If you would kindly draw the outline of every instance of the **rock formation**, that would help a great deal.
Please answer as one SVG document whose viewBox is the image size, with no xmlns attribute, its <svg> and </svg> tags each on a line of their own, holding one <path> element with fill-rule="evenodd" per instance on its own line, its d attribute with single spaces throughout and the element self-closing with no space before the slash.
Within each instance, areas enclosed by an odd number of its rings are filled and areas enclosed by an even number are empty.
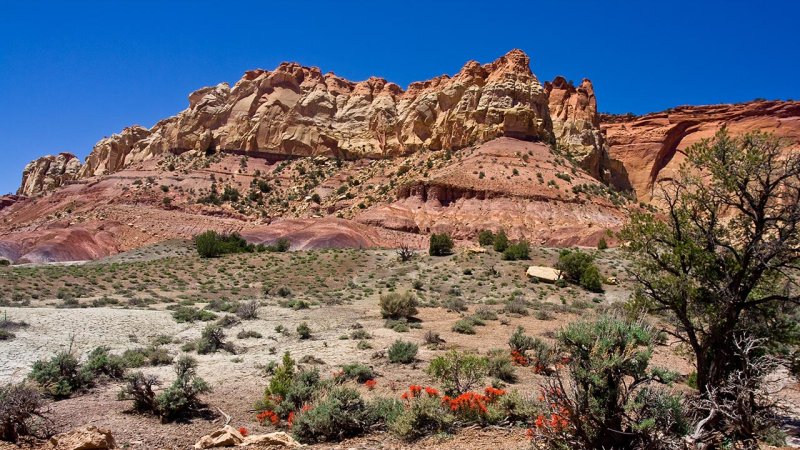
<svg viewBox="0 0 800 450">
<path fill-rule="evenodd" d="M 617 161 L 624 167 L 625 175 L 612 180 L 612 184 L 629 184 L 640 201 L 650 201 L 653 188 L 658 181 L 673 177 L 684 158 L 683 150 L 705 138 L 710 138 L 724 125 L 733 135 L 758 130 L 770 132 L 786 138 L 790 150 L 800 148 L 800 101 L 755 101 L 741 104 L 678 107 L 666 111 L 639 116 L 627 115 L 601 115 L 601 120 L 610 158 Z"/>
<path fill-rule="evenodd" d="M 597 179 L 602 180 L 607 177 L 604 173 L 608 165 L 608 157 L 601 132 L 594 89 L 590 80 L 584 79 L 577 88 L 563 77 L 558 76 L 551 82 L 545 83 L 545 88 L 548 95 L 550 116 L 552 123 L 553 133 L 559 149 L 573 157 L 580 165 Z"/>
<path fill-rule="evenodd" d="M 55 156 L 50 155 L 39 158 L 27 164 L 23 171 L 21 185 L 17 193 L 19 195 L 31 196 L 41 192 L 55 189 L 78 177 L 82 165 L 75 155 L 68 153 L 61 153 Z"/>
</svg>

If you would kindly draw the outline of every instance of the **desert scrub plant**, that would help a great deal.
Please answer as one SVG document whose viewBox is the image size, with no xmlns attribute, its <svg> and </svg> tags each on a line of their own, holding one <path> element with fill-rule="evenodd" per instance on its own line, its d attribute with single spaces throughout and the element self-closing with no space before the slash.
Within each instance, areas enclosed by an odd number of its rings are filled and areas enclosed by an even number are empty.
<svg viewBox="0 0 800 450">
<path fill-rule="evenodd" d="M 417 314 L 417 310 L 418 302 L 416 296 L 413 292 L 407 291 L 402 293 L 392 292 L 382 295 L 379 302 L 381 313 L 384 318 L 394 319 L 409 318 Z"/>
<path fill-rule="evenodd" d="M 461 334 L 475 334 L 474 323 L 473 321 L 467 318 L 463 318 L 465 319 L 460 319 L 454 323 L 452 327 L 452 331 Z"/>
<path fill-rule="evenodd" d="M 451 254 L 454 244 L 452 239 L 449 234 L 445 233 L 437 234 L 435 233 L 430 236 L 429 249 L 429 256 L 445 256 Z"/>
<path fill-rule="evenodd" d="M 426 371 L 431 377 L 439 381 L 445 390 L 450 395 L 458 395 L 468 391 L 476 387 L 481 384 L 488 373 L 488 359 L 476 354 L 459 352 L 454 349 L 445 354 L 435 357 L 430 363 Z"/>
<path fill-rule="evenodd" d="M 355 380 L 359 383 L 364 383 L 369 380 L 374 379 L 376 375 L 372 368 L 362 363 L 351 363 L 342 366 L 342 379 L 351 379 Z"/>
<path fill-rule="evenodd" d="M 91 373 L 81 369 L 78 359 L 69 351 L 62 351 L 55 355 L 49 360 L 39 360 L 34 363 L 29 377 L 37 383 L 50 395 L 56 399 L 61 399 L 69 397 L 74 393 L 87 387 L 92 383 Z"/>
<path fill-rule="evenodd" d="M 421 395 L 407 401 L 407 407 L 388 425 L 391 431 L 404 440 L 412 441 L 429 435 L 450 432 L 454 426 L 456 418 L 448 408 L 443 407 L 441 399 L 436 396 Z"/>
<path fill-rule="evenodd" d="M 511 357 L 514 363 L 521 366 L 528 366 L 532 364 L 536 373 L 545 373 L 549 371 L 549 367 L 554 361 L 554 353 L 553 349 L 540 339 L 536 337 L 525 335 L 523 327 L 518 326 L 514 332 L 510 337 L 508 342 L 511 352 Z M 531 351 L 532 355 L 527 353 Z"/>
<path fill-rule="evenodd" d="M 302 340 L 310 339 L 311 337 L 311 330 L 309 326 L 306 322 L 303 322 L 297 326 L 296 330 L 298 334 L 298 337 Z"/>
<path fill-rule="evenodd" d="M 388 348 L 387 354 L 389 361 L 393 363 L 409 364 L 415 360 L 418 350 L 418 346 L 414 343 L 403 341 L 398 339 Z"/>
<path fill-rule="evenodd" d="M 87 361 L 81 369 L 89 373 L 94 377 L 103 375 L 113 379 L 121 379 L 124 375 L 126 367 L 123 358 L 119 356 L 111 354 L 109 348 L 104 346 L 98 346 L 88 356 Z"/>
<path fill-rule="evenodd" d="M 254 338 L 258 339 L 263 337 L 262 334 L 256 331 L 252 330 L 242 330 L 237 334 L 237 338 L 240 339 L 245 339 Z"/>
<path fill-rule="evenodd" d="M 340 441 L 346 438 L 360 435 L 368 430 L 372 421 L 366 404 L 357 390 L 346 387 L 334 387 L 311 404 L 309 408 L 300 410 L 294 417 L 292 431 L 295 437 L 300 441 L 306 443 L 312 443 L 332 441 Z"/>
<path fill-rule="evenodd" d="M 523 241 L 508 245 L 504 251 L 502 256 L 504 260 L 512 261 L 521 260 L 525 260 L 529 259 L 529 255 L 530 249 L 528 242 L 523 240 Z"/>
<path fill-rule="evenodd" d="M 258 309 L 259 305 L 256 300 L 249 300 L 251 301 L 244 302 L 239 305 L 236 311 L 236 315 L 243 320 L 252 320 L 258 318 Z"/>
<path fill-rule="evenodd" d="M 561 347 L 569 356 L 567 369 L 550 378 L 548 385 L 542 392 L 542 406 L 545 413 L 539 416 L 532 436 L 535 444 L 550 448 L 594 449 L 599 448 L 673 448 L 669 444 L 681 444 L 689 429 L 680 397 L 653 386 L 660 383 L 671 383 L 676 375 L 663 369 L 649 367 L 656 333 L 647 325 L 604 315 L 593 322 L 578 322 L 569 324 L 557 337 Z"/>
<path fill-rule="evenodd" d="M 38 390 L 24 383 L 0 386 L 0 440 L 8 442 L 16 442 L 24 437 L 34 435 L 42 428 L 38 423 L 44 419 L 42 408 L 45 404 Z M 36 436 L 41 438 L 45 436 Z"/>
<path fill-rule="evenodd" d="M 508 383 L 515 383 L 517 379 L 516 371 L 511 357 L 507 352 L 501 349 L 492 349 L 487 356 L 487 375 Z"/>
<path fill-rule="evenodd" d="M 173 317 L 176 322 L 181 323 L 191 323 L 197 321 L 210 321 L 216 319 L 217 315 L 211 311 L 203 310 L 189 306 L 178 306 L 173 312 Z"/>
<path fill-rule="evenodd" d="M 235 355 L 235 349 L 232 344 L 225 342 L 225 333 L 221 327 L 213 324 L 208 324 L 203 330 L 196 344 L 196 349 L 199 354 L 205 354 L 214 353 L 220 350 L 224 350 Z"/>
<path fill-rule="evenodd" d="M 486 246 L 493 245 L 495 237 L 494 233 L 489 230 L 484 230 L 479 233 L 478 237 L 478 241 L 481 246 Z"/>
<path fill-rule="evenodd" d="M 146 375 L 141 372 L 133 373 L 127 378 L 127 382 L 118 394 L 118 400 L 134 400 L 134 409 L 158 416 L 165 422 L 170 422 L 187 416 L 198 411 L 202 405 L 199 398 L 200 395 L 212 391 L 207 383 L 196 374 L 197 362 L 193 357 L 184 355 L 175 362 L 174 369 L 177 378 L 170 386 L 157 396 L 154 388 L 160 384 L 159 379 L 152 375 Z"/>
<path fill-rule="evenodd" d="M 494 250 L 501 253 L 505 251 L 509 245 L 509 241 L 507 236 L 504 230 L 501 230 L 496 233 L 492 244 Z"/>
<path fill-rule="evenodd" d="M 571 250 L 565 249 L 560 252 L 559 259 L 556 265 L 556 269 L 560 270 L 563 276 L 566 280 L 579 285 L 592 292 L 602 292 L 602 278 L 597 267 L 594 263 L 594 256 L 579 250 Z"/>
<path fill-rule="evenodd" d="M 193 238 L 198 254 L 203 258 L 214 258 L 226 254 L 252 252 L 254 251 L 254 246 L 247 243 L 237 232 L 229 235 L 221 234 L 214 231 L 207 231 Z"/>
</svg>

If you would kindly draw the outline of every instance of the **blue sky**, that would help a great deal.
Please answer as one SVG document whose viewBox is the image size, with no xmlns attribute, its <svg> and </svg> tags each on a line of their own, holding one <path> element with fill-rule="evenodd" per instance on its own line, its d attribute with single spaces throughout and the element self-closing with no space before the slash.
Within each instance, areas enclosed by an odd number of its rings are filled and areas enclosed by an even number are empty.
<svg viewBox="0 0 800 450">
<path fill-rule="evenodd" d="M 533 71 L 543 82 L 560 74 L 577 81 L 586 76 L 594 82 L 601 111 L 645 113 L 678 105 L 744 101 L 756 98 L 800 98 L 800 40 L 796 34 L 800 2 L 790 1 L 540 1 L 468 2 L 425 1 L 381 2 L 241 1 L 216 3 L 204 1 L 96 1 L 54 2 L 16 0 L 3 3 L 0 24 L 0 193 L 16 191 L 25 162 L 41 155 L 70 151 L 84 159 L 96 141 L 134 123 L 148 126 L 187 107 L 187 95 L 198 87 L 237 80 L 246 69 L 272 68 L 284 60 L 298 61 L 357 81 L 376 74 L 406 87 L 410 82 L 457 71 L 470 58 L 486 63 L 517 47 L 531 55 Z"/>
</svg>

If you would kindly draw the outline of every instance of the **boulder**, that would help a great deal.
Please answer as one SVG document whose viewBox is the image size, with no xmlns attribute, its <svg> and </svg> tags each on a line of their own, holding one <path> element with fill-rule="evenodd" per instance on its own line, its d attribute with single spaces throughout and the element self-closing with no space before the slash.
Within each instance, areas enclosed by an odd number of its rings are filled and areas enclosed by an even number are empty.
<svg viewBox="0 0 800 450">
<path fill-rule="evenodd" d="M 92 426 L 86 426 L 52 437 L 49 442 L 50 448 L 54 450 L 100 450 L 113 449 L 117 448 L 115 441 L 110 430 L 102 429 Z"/>
<path fill-rule="evenodd" d="M 561 271 L 550 267 L 542 266 L 529 266 L 526 272 L 527 276 L 544 282 L 553 283 L 560 279 Z"/>
<path fill-rule="evenodd" d="M 301 444 L 285 432 L 273 432 L 273 433 L 258 435 L 252 435 L 245 437 L 244 441 L 240 446 L 247 446 L 251 445 L 293 448 L 301 447 Z"/>
<path fill-rule="evenodd" d="M 215 431 L 208 435 L 201 437 L 199 441 L 194 446 L 195 449 L 206 449 L 222 447 L 233 447 L 242 444 L 245 438 L 239 431 L 229 425 L 227 425 L 221 429 Z"/>
</svg>

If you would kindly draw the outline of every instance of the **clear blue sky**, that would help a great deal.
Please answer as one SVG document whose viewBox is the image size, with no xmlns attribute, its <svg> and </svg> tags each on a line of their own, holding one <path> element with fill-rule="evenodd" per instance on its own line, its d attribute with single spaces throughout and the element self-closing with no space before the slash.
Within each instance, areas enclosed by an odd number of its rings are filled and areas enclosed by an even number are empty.
<svg viewBox="0 0 800 450">
<path fill-rule="evenodd" d="M 444 2 L 436 1 L 368 2 L 240 1 L 215 3 L 204 1 L 45 1 L 19 0 L 2 3 L 0 22 L 0 193 L 16 190 L 24 164 L 37 156 L 71 150 L 83 159 L 98 140 L 134 123 L 148 126 L 187 107 L 187 95 L 197 88 L 225 81 L 234 83 L 246 69 L 272 68 L 284 60 L 298 61 L 357 81 L 376 74 L 406 87 L 410 82 L 457 71 L 468 59 L 488 62 L 516 47 L 531 55 L 533 72 L 543 81 L 560 74 L 577 81 L 586 76 L 594 82 L 601 111 L 645 113 L 678 105 L 744 101 L 756 98 L 800 98 L 800 40 L 797 33 L 800 5 L 799 1 L 548 1 Z"/>
</svg>

